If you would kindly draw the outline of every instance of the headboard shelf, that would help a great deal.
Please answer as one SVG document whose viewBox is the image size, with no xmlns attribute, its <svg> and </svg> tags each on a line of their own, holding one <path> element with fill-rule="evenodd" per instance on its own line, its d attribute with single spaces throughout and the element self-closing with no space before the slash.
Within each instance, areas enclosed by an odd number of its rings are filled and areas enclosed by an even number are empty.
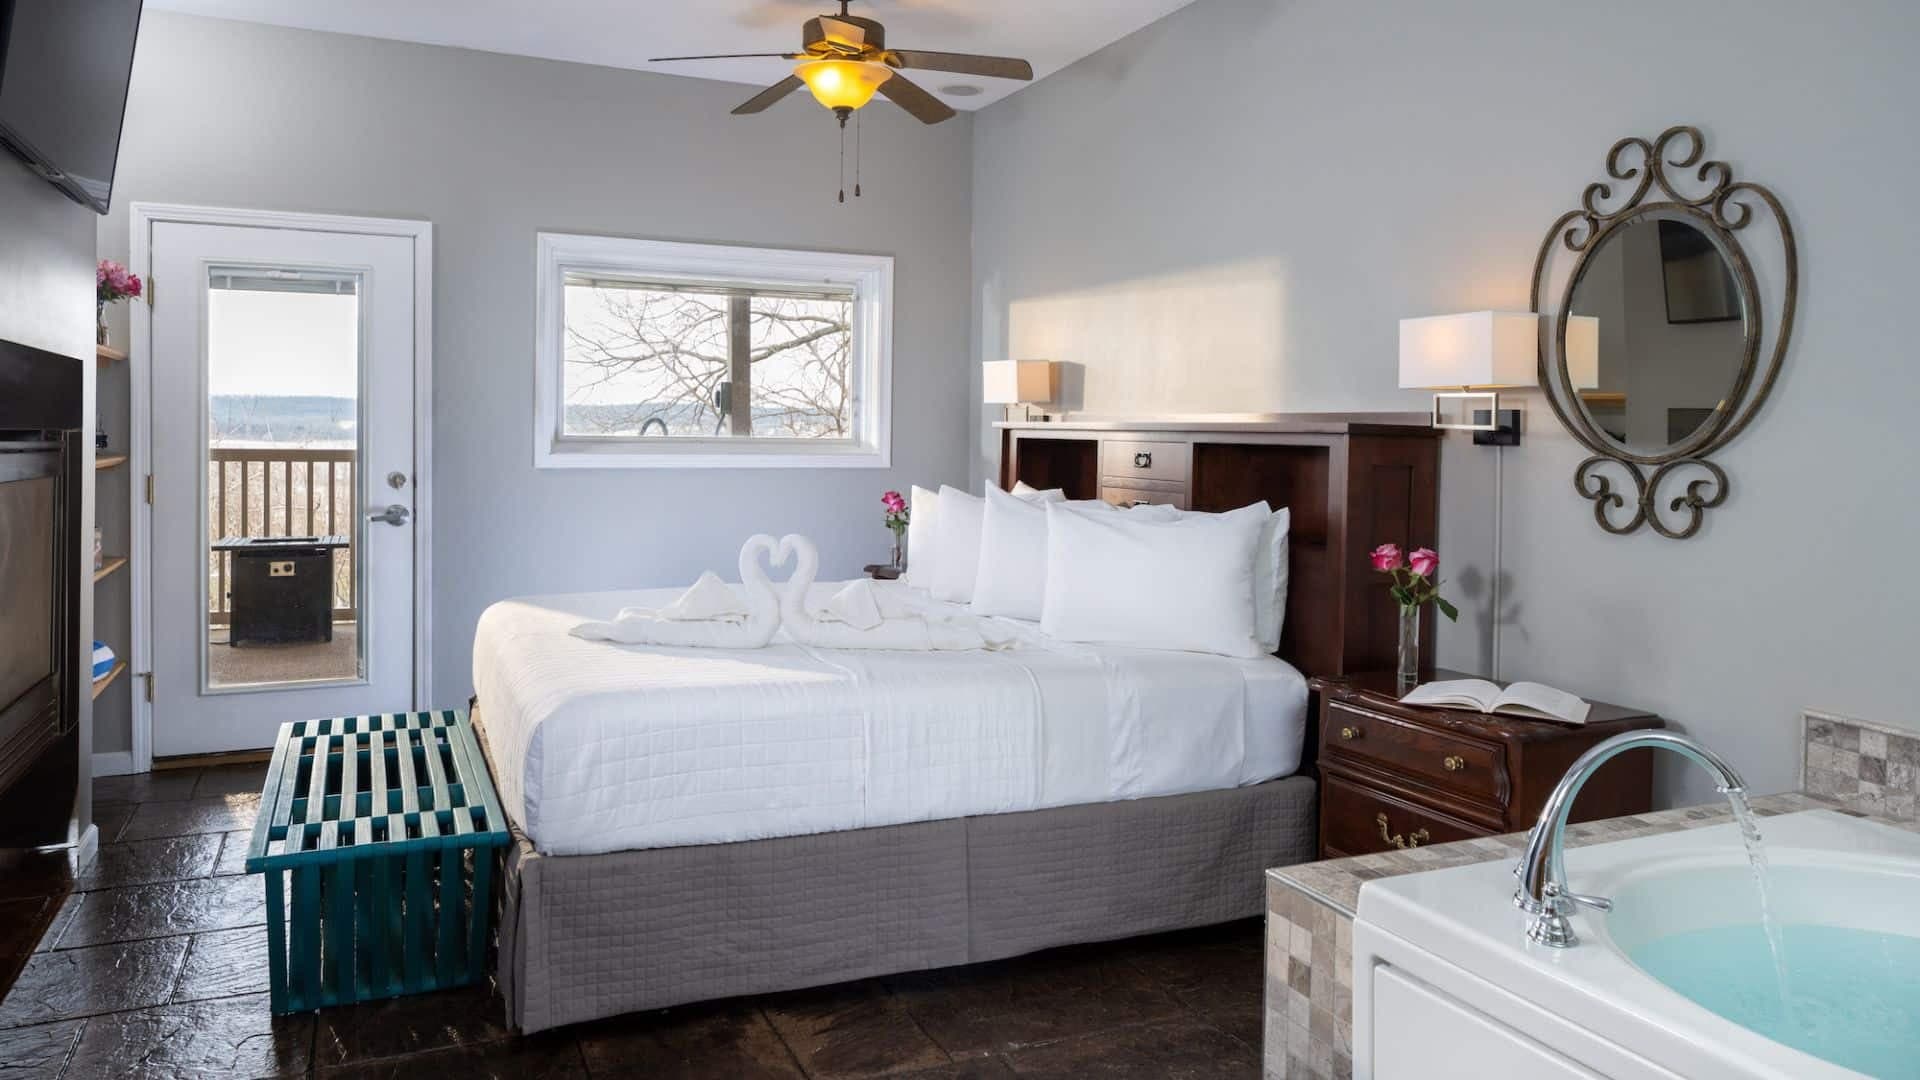
<svg viewBox="0 0 1920 1080">
<path fill-rule="evenodd" d="M 1202 511 L 1223 511 L 1261 500 L 1291 509 L 1289 584 L 1286 621 L 1279 655 L 1310 677 L 1390 669 L 1396 660 L 1397 622 L 1393 606 L 1367 564 L 1366 551 L 1379 542 L 1429 546 L 1436 541 L 1439 436 L 1422 413 L 1311 413 L 1002 423 L 1001 487 L 1020 481 L 1042 488 L 1062 488 L 1071 499 L 1103 498 L 1119 504 L 1162 502 Z M 1423 667 L 1432 667 L 1431 610 L 1423 615 Z"/>
</svg>

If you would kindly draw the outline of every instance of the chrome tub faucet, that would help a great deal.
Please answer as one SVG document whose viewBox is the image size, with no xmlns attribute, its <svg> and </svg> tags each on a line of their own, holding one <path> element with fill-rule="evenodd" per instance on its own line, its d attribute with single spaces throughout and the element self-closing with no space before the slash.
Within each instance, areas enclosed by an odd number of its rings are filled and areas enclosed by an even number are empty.
<svg viewBox="0 0 1920 1080">
<path fill-rule="evenodd" d="M 1576 894 L 1568 890 L 1564 859 L 1564 834 L 1573 802 L 1587 779 L 1611 758 L 1625 751 L 1646 747 L 1672 751 L 1712 772 L 1722 794 L 1744 793 L 1745 784 L 1739 774 L 1717 754 L 1687 737 L 1664 731 L 1635 731 L 1617 735 L 1591 747 L 1573 763 L 1546 801 L 1514 873 L 1521 883 L 1513 897 L 1516 906 L 1533 917 L 1526 934 L 1529 940 L 1549 947 L 1566 948 L 1578 943 L 1567 917 L 1579 904 L 1603 911 L 1611 909 L 1610 899 Z"/>
</svg>

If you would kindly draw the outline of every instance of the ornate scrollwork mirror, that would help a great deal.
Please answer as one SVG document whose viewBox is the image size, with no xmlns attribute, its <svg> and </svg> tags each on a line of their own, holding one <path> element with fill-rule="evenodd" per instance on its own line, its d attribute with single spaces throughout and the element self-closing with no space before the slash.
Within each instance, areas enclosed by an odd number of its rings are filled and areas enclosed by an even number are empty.
<svg viewBox="0 0 1920 1080">
<path fill-rule="evenodd" d="M 1770 393 L 1787 350 L 1794 321 L 1798 271 L 1794 234 L 1781 204 L 1767 187 L 1735 179 L 1726 162 L 1705 159 L 1704 140 L 1696 128 L 1676 125 L 1651 141 L 1633 136 L 1614 143 L 1604 162 L 1609 180 L 1633 185 L 1617 203 L 1612 182 L 1589 183 L 1577 208 L 1559 216 L 1543 241 L 1533 266 L 1532 309 L 1542 315 L 1539 381 L 1556 416 L 1591 454 L 1574 471 L 1575 491 L 1593 503 L 1597 523 L 1609 533 L 1628 534 L 1646 525 L 1663 536 L 1682 540 L 1699 532 L 1706 511 L 1722 504 L 1731 490 L 1726 472 L 1709 458 L 1748 426 Z M 1765 252 L 1781 287 L 1766 291 L 1740 238 L 1759 219 L 1758 203 L 1777 230 L 1778 249 Z M 1557 245 L 1572 253 L 1572 265 L 1557 274 Z M 1778 314 L 1770 317 L 1768 301 L 1777 297 Z M 1563 282 L 1545 307 L 1555 277 Z M 1777 237 L 1754 230 L 1769 245 Z M 1615 490 L 1621 477 L 1632 491 Z"/>
</svg>

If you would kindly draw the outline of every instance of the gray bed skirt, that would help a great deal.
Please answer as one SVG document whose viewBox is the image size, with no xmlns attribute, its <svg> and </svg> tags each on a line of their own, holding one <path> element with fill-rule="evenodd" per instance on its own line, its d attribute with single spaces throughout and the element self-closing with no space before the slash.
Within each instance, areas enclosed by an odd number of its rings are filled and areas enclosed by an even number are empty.
<svg viewBox="0 0 1920 1080">
<path fill-rule="evenodd" d="M 724 844 L 561 856 L 540 855 L 516 826 L 501 880 L 498 977 L 512 1024 L 525 1033 L 640 1010 L 1002 958 L 1059 945 L 1107 940 L 1250 917 L 1263 911 L 1263 870 L 1313 858 L 1316 835 L 1314 782 L 1298 775 L 1238 789 Z"/>
</svg>

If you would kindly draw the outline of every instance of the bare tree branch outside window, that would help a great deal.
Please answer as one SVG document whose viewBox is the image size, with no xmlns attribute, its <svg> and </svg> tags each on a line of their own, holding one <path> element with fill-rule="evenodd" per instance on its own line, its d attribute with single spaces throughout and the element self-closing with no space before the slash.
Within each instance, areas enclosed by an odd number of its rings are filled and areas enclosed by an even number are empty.
<svg viewBox="0 0 1920 1080">
<path fill-rule="evenodd" d="M 730 382 L 737 350 L 743 350 L 750 386 L 732 388 L 732 407 L 748 409 L 753 436 L 847 440 L 853 428 L 852 298 L 801 296 L 743 290 L 731 294 L 568 282 L 565 292 L 564 434 L 578 436 L 638 436 L 663 432 L 670 436 L 711 437 L 728 433 L 730 419 L 717 399 L 722 384 Z M 749 341 L 734 342 L 730 330 L 735 304 L 745 304 Z"/>
</svg>

